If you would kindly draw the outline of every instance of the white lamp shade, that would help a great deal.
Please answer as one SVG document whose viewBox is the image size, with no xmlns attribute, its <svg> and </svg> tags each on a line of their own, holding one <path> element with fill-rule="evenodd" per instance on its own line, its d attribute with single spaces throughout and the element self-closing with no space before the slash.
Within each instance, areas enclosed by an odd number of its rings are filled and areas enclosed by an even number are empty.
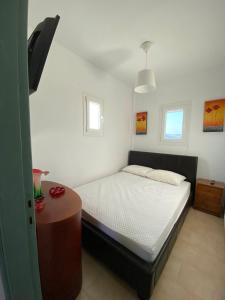
<svg viewBox="0 0 225 300">
<path fill-rule="evenodd" d="M 134 91 L 137 93 L 149 93 L 151 90 L 156 88 L 156 83 L 154 71 L 150 69 L 144 69 L 138 72 L 138 74 L 136 84 Z"/>
</svg>

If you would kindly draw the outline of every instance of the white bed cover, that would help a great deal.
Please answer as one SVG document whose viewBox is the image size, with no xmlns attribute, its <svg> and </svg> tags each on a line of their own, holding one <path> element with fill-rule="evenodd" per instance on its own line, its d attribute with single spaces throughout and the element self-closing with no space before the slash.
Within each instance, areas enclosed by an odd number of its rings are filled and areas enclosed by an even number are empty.
<svg viewBox="0 0 225 300">
<path fill-rule="evenodd" d="M 115 240 L 146 261 L 154 261 L 164 243 L 182 211 L 188 199 L 190 192 L 190 183 L 185 181 L 181 185 L 176 186 L 152 180 L 124 172 L 120 172 L 115 174 L 75 188 L 76 192 L 80 195 L 82 201 L 83 217 L 103 231 Z"/>
</svg>

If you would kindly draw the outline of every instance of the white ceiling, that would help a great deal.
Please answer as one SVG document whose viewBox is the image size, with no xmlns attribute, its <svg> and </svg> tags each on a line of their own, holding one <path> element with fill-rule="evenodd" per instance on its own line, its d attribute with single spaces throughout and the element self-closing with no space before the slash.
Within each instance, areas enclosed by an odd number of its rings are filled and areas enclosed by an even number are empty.
<svg viewBox="0 0 225 300">
<path fill-rule="evenodd" d="M 144 67 L 144 56 L 142 51 L 139 47 L 140 43 L 146 40 L 155 41 L 151 53 L 152 67 L 155 71 L 158 83 L 187 74 L 216 67 L 225 63 L 225 0 L 97 0 L 29 0 L 29 24 L 33 27 L 45 17 L 59 14 L 61 18 L 55 39 L 66 47 L 103 69 L 133 86 L 137 71 Z"/>
</svg>

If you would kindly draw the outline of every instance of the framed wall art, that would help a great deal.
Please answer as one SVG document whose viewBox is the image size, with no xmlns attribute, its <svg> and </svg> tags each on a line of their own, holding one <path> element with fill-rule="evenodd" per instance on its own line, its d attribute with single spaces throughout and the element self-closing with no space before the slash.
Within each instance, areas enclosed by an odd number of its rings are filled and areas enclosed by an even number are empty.
<svg viewBox="0 0 225 300">
<path fill-rule="evenodd" d="M 139 112 L 137 113 L 136 114 L 136 134 L 139 135 L 143 135 L 147 134 L 147 112 Z"/>
<path fill-rule="evenodd" d="M 224 131 L 224 124 L 225 104 L 225 99 L 217 99 L 219 100 L 214 100 L 206 101 L 204 107 L 204 111 L 203 130 L 205 132 L 220 132 Z"/>
</svg>

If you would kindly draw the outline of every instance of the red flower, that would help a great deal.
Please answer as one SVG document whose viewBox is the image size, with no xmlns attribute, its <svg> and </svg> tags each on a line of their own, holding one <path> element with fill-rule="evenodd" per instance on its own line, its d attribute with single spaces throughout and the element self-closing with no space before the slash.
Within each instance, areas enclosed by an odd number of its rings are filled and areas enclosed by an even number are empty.
<svg viewBox="0 0 225 300">
<path fill-rule="evenodd" d="M 145 121 L 146 120 L 145 116 L 141 116 L 137 118 L 137 121 Z"/>
<path fill-rule="evenodd" d="M 220 106 L 216 104 L 216 105 L 213 106 L 213 109 L 216 110 L 220 108 Z"/>
<path fill-rule="evenodd" d="M 210 113 L 212 110 L 209 106 L 206 110 L 207 113 Z"/>
</svg>

